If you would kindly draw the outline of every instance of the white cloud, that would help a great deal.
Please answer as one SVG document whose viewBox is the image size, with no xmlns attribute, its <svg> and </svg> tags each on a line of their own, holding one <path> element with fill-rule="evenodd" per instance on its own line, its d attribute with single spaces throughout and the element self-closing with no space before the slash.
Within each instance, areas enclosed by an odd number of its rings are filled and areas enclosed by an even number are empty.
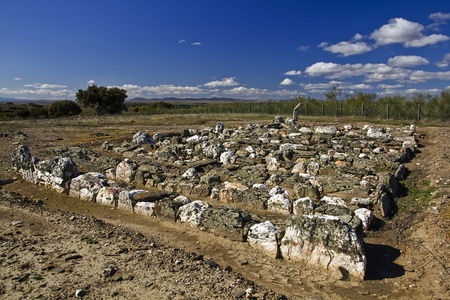
<svg viewBox="0 0 450 300">
<path fill-rule="evenodd" d="M 87 83 L 88 87 L 90 85 L 92 85 L 96 82 L 92 79 L 88 81 Z"/>
<path fill-rule="evenodd" d="M 357 41 L 362 39 L 363 37 L 361 34 L 357 33 L 356 33 L 352 39 L 352 41 Z"/>
<path fill-rule="evenodd" d="M 158 94 L 163 95 L 176 94 L 174 95 L 187 94 L 197 94 L 204 93 L 204 91 L 197 87 L 186 86 L 164 85 L 161 85 L 157 86 L 146 86 L 142 87 L 143 92 L 144 91 Z"/>
<path fill-rule="evenodd" d="M 199 46 L 204 45 L 200 42 L 195 42 L 191 44 L 194 46 Z"/>
<path fill-rule="evenodd" d="M 449 66 L 450 64 L 450 53 L 446 53 L 448 54 L 445 54 L 441 61 L 435 62 L 435 65 L 441 68 L 444 68 Z"/>
<path fill-rule="evenodd" d="M 425 65 L 430 64 L 428 60 L 424 58 L 419 56 L 412 55 L 410 56 L 396 56 L 388 60 L 388 65 L 395 67 L 413 67 L 421 65 Z"/>
<path fill-rule="evenodd" d="M 450 13 L 446 13 L 438 12 L 439 13 L 434 13 L 429 15 L 429 19 L 435 20 L 434 21 L 434 23 L 427 26 L 427 28 L 438 31 L 441 30 L 439 26 L 447 24 L 446 20 L 450 20 Z"/>
<path fill-rule="evenodd" d="M 179 45 L 180 43 L 184 43 L 187 41 L 183 39 L 182 39 L 178 41 Z"/>
<path fill-rule="evenodd" d="M 291 85 L 295 84 L 294 81 L 290 80 L 292 79 L 286 78 L 279 84 L 282 85 Z"/>
<path fill-rule="evenodd" d="M 70 90 L 67 89 L 53 90 L 43 88 L 35 89 L 20 89 L 16 90 L 7 88 L 1 88 L 0 90 L 0 94 L 10 95 L 17 96 L 29 96 L 34 97 L 32 96 L 37 96 L 40 98 L 44 98 L 53 99 L 63 97 L 70 97 L 74 96 L 74 92 Z"/>
<path fill-rule="evenodd" d="M 305 51 L 305 52 L 308 51 L 309 47 L 311 46 L 308 45 L 306 46 L 300 46 L 298 49 L 298 50 Z"/>
<path fill-rule="evenodd" d="M 405 85 L 400 84 L 394 85 L 383 84 L 379 84 L 378 87 L 378 88 L 385 89 L 390 89 L 401 88 Z"/>
<path fill-rule="evenodd" d="M 20 81 L 23 79 L 19 77 L 15 77 L 15 78 L 12 79 L 16 81 Z"/>
<path fill-rule="evenodd" d="M 401 43 L 406 47 L 422 47 L 428 45 L 433 45 L 440 42 L 449 40 L 449 37 L 441 34 L 433 34 L 429 36 L 426 36 L 421 32 L 425 29 L 423 25 L 400 18 L 394 18 L 389 21 L 389 24 L 384 25 L 378 29 L 375 30 L 370 36 L 370 38 L 376 41 L 375 46 L 379 46 L 397 43 Z"/>
<path fill-rule="evenodd" d="M 355 42 L 357 43 L 348 42 L 344 41 L 334 45 L 329 46 L 324 48 L 324 50 L 334 53 L 338 53 L 342 56 L 348 56 L 357 54 L 361 54 L 372 50 L 372 47 L 368 46 L 365 42 Z"/>
<path fill-rule="evenodd" d="M 229 78 L 224 78 L 221 80 L 212 81 L 205 84 L 204 85 L 204 86 L 209 87 L 226 87 L 240 85 L 234 80 L 237 78 L 233 77 L 227 77 Z"/>
<path fill-rule="evenodd" d="M 68 87 L 64 85 L 48 84 L 34 83 L 36 84 L 27 84 L 23 86 L 26 87 L 32 87 L 40 89 L 51 89 L 60 88 L 64 88 Z"/>
<path fill-rule="evenodd" d="M 327 47 L 328 45 L 328 43 L 327 42 L 323 42 L 319 44 L 318 47 L 323 48 Z"/>
<path fill-rule="evenodd" d="M 300 71 L 294 70 L 290 70 L 292 71 L 288 71 L 284 73 L 284 75 L 293 76 L 301 75 L 302 72 Z"/>
<path fill-rule="evenodd" d="M 364 64 L 359 63 L 357 64 L 347 64 L 343 65 L 334 63 L 330 63 L 318 62 L 305 69 L 305 73 L 313 77 L 324 76 L 327 78 L 334 79 L 347 78 L 357 76 L 364 76 L 366 82 L 370 82 L 388 80 L 406 80 L 412 71 L 401 68 L 395 68 L 385 64 L 370 64 L 372 63 Z"/>
<path fill-rule="evenodd" d="M 420 24 L 406 20 L 402 18 L 394 18 L 389 21 L 389 24 L 384 25 L 378 29 L 377 29 L 371 34 L 370 38 L 375 40 L 377 45 L 384 45 L 396 43 L 403 43 L 414 40 L 423 38 L 423 36 L 421 32 L 424 28 L 424 26 Z"/>
<path fill-rule="evenodd" d="M 303 84 L 301 84 L 302 87 L 307 90 L 311 92 L 317 93 L 321 93 L 325 92 L 331 88 L 335 87 L 339 89 L 345 90 L 360 89 L 372 89 L 372 86 L 367 84 L 355 84 L 350 82 L 336 81 L 335 82 L 334 80 L 327 83 Z"/>
<path fill-rule="evenodd" d="M 405 47 L 422 47 L 428 45 L 433 45 L 439 42 L 441 42 L 446 41 L 450 39 L 449 37 L 441 34 L 431 34 L 433 35 L 425 36 L 420 39 L 409 41 L 404 44 Z"/>
</svg>

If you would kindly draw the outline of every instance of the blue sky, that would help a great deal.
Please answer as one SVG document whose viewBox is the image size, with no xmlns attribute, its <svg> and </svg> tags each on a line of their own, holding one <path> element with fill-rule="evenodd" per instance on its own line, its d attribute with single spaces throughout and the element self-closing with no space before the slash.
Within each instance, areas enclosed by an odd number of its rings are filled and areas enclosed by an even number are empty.
<svg viewBox="0 0 450 300">
<path fill-rule="evenodd" d="M 415 93 L 436 94 L 450 86 L 450 0 L 418 1 L 414 0 L 338 1 L 196 0 L 126 1 L 106 0 L 0 0 L 0 97 L 27 99 L 75 99 L 76 90 L 86 88 L 90 84 L 121 87 L 127 90 L 129 98 L 200 97 L 227 97 L 243 99 L 288 99 L 301 95 L 321 98 L 328 89 L 335 86 L 347 94 L 359 92 L 386 95 L 411 95 Z"/>
</svg>

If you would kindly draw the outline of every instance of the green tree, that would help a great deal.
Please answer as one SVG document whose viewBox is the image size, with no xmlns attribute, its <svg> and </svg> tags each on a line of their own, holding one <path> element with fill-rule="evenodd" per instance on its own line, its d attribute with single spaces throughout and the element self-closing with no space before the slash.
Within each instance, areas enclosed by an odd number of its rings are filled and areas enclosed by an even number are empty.
<svg viewBox="0 0 450 300">
<path fill-rule="evenodd" d="M 342 94 L 343 90 L 342 89 L 338 89 L 336 88 L 338 87 L 334 86 L 328 90 L 325 94 L 326 100 L 332 101 L 335 102 L 339 100 L 342 100 Z"/>
<path fill-rule="evenodd" d="M 76 101 L 85 107 L 90 107 L 95 108 L 97 116 L 101 114 L 107 113 L 112 114 L 120 113 L 123 111 L 127 111 L 127 107 L 124 102 L 127 97 L 126 90 L 117 88 L 118 87 L 110 88 L 95 85 L 91 85 L 85 90 L 79 89 L 76 94 Z"/>
<path fill-rule="evenodd" d="M 49 117 L 62 117 L 62 116 L 66 117 L 80 114 L 82 111 L 81 107 L 76 103 L 72 101 L 66 100 L 62 100 L 64 101 L 58 101 L 54 102 L 49 106 L 48 111 Z"/>
</svg>

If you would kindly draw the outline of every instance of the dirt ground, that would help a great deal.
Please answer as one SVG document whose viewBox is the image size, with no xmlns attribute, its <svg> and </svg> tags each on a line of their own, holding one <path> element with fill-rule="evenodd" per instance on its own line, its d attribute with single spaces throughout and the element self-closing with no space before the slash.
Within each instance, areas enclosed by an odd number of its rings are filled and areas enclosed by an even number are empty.
<svg viewBox="0 0 450 300">
<path fill-rule="evenodd" d="M 407 180 L 434 188 L 429 206 L 422 214 L 401 213 L 378 229 L 368 232 L 365 238 L 368 267 L 366 278 L 363 282 L 344 281 L 329 276 L 326 272 L 310 269 L 290 261 L 271 259 L 255 251 L 247 244 L 177 223 L 146 218 L 72 198 L 23 181 L 11 171 L 11 153 L 14 148 L 22 144 L 27 145 L 33 155 L 41 159 L 52 157 L 52 148 L 77 145 L 99 151 L 102 141 L 121 141 L 125 138 L 129 140 L 136 131 L 156 132 L 179 131 L 179 127 L 171 125 L 156 126 L 133 124 L 120 126 L 100 125 L 101 122 L 70 124 L 22 121 L 0 123 L 0 132 L 4 133 L 0 139 L 0 279 L 0 299 L 59 299 L 74 298 L 77 291 L 86 299 L 229 299 L 246 298 L 245 291 L 251 287 L 253 299 L 450 299 L 450 225 L 450 212 L 448 202 L 450 179 L 450 157 L 446 149 L 450 142 L 450 127 L 417 127 L 420 151 L 407 167 L 411 172 Z"/>
</svg>

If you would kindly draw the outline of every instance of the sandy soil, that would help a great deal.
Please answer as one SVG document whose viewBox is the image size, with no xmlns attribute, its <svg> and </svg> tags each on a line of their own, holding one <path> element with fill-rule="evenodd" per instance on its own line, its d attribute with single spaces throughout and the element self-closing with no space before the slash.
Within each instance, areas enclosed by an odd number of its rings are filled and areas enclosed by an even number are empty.
<svg viewBox="0 0 450 300">
<path fill-rule="evenodd" d="M 72 198 L 23 181 L 11 172 L 10 155 L 13 149 L 22 143 L 29 146 L 31 153 L 40 158 L 51 158 L 54 147 L 78 145 L 99 151 L 101 143 L 106 140 L 118 141 L 130 138 L 138 130 L 153 133 L 166 130 L 179 130 L 175 127 L 135 125 L 120 126 L 74 125 L 11 122 L 0 124 L 0 129 L 8 135 L 0 139 L 0 240 L 0 299 L 59 299 L 74 298 L 77 290 L 82 290 L 85 299 L 224 299 L 245 298 L 245 290 L 252 287 L 254 299 L 376 299 L 450 299 L 449 225 L 450 215 L 448 200 L 450 180 L 450 165 L 446 147 L 450 144 L 450 131 L 448 127 L 418 127 L 417 133 L 421 144 L 420 152 L 407 166 L 411 172 L 409 180 L 424 181 L 435 187 L 429 209 L 419 216 L 407 214 L 394 218 L 378 230 L 369 232 L 365 238 L 368 267 L 366 279 L 362 282 L 341 281 L 321 271 L 309 269 L 289 261 L 271 259 L 255 251 L 246 244 L 176 223 L 141 217 Z"/>
</svg>

